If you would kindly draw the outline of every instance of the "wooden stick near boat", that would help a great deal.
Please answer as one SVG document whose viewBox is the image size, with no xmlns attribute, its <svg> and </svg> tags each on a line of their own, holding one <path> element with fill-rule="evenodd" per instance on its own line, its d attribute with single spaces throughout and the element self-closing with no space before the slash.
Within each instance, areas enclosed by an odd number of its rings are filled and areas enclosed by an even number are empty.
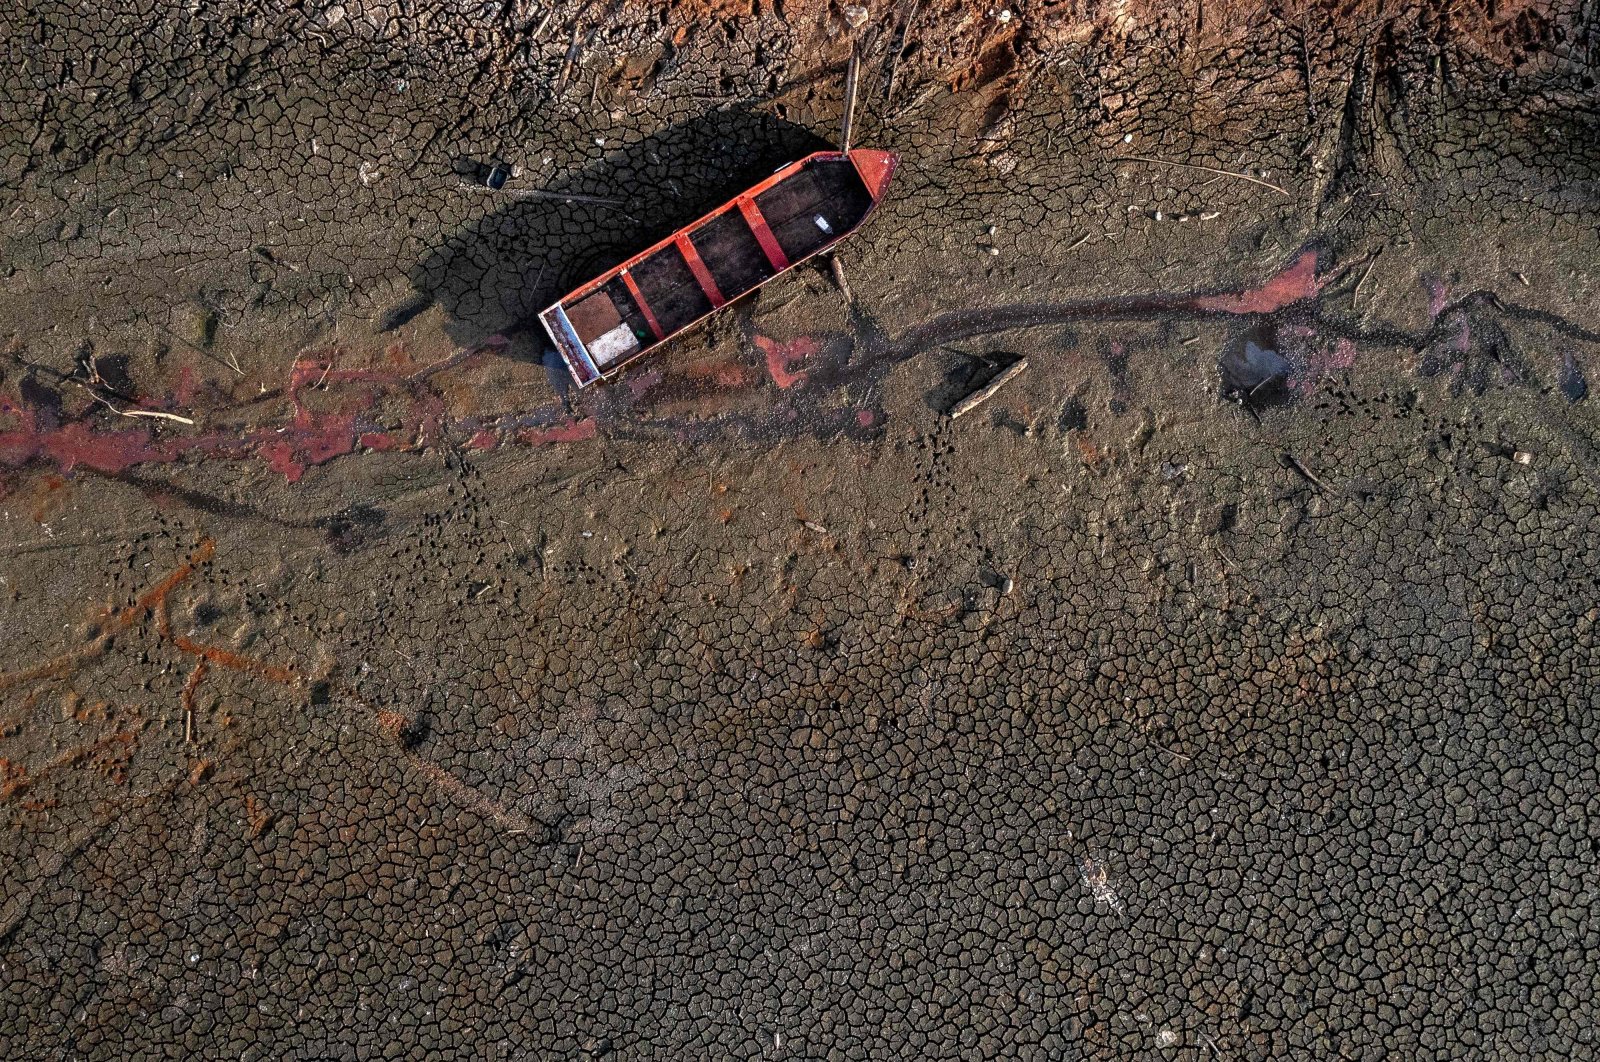
<svg viewBox="0 0 1600 1062">
<path fill-rule="evenodd" d="M 843 113 L 840 151 L 848 153 L 850 149 L 853 126 L 853 116 L 857 94 L 859 67 L 859 54 L 853 47 L 847 69 L 844 91 L 844 109 Z"/>
<path fill-rule="evenodd" d="M 1029 367 L 1027 358 L 1022 358 L 1005 369 L 996 377 L 983 387 L 964 398 L 951 409 L 950 417 L 955 420 L 976 408 L 995 394 L 998 390 Z"/>
</svg>

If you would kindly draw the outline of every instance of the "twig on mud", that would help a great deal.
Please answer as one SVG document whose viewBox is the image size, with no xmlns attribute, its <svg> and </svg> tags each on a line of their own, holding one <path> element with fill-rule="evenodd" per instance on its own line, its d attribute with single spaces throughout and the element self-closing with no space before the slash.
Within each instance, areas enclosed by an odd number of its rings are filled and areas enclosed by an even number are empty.
<svg viewBox="0 0 1600 1062">
<path fill-rule="evenodd" d="M 121 410 L 97 395 L 95 397 L 112 412 L 125 417 L 140 417 L 165 419 L 192 427 L 196 423 L 193 419 L 176 414 L 158 411 L 140 410 Z"/>
<path fill-rule="evenodd" d="M 1312 472 L 1291 453 L 1285 452 L 1280 456 L 1280 462 L 1284 468 L 1291 470 L 1295 472 L 1320 491 L 1326 492 L 1327 488 L 1326 484 Z"/>
<path fill-rule="evenodd" d="M 841 151 L 848 152 L 850 148 L 853 130 L 854 113 L 858 89 L 860 59 L 859 52 L 853 48 L 847 68 L 844 92 L 845 94 L 841 134 Z"/>
<path fill-rule="evenodd" d="M 920 0 L 911 0 L 909 11 L 902 23 L 890 56 L 890 65 L 885 94 L 885 106 L 892 105 L 900 60 L 918 12 Z"/>
<path fill-rule="evenodd" d="M 558 97 L 564 90 L 573 66 L 580 58 L 582 51 L 580 40 L 583 30 L 583 21 L 593 5 L 595 0 L 584 0 L 572 18 L 570 25 L 570 39 L 563 63 L 551 90 L 551 98 Z"/>
<path fill-rule="evenodd" d="M 167 335 L 207 358 L 232 369 L 239 376 L 245 375 L 235 356 L 230 353 L 229 357 L 226 361 L 209 351 L 176 334 L 169 328 L 146 317 L 145 319 Z"/>
<path fill-rule="evenodd" d="M 538 189 L 526 189 L 501 193 L 507 197 L 514 199 L 553 199 L 571 202 L 579 202 L 609 206 L 621 207 L 626 205 L 626 201 L 622 199 L 574 193 L 567 193 Z"/>
<path fill-rule="evenodd" d="M 1352 309 L 1358 309 L 1359 298 L 1364 284 L 1372 270 L 1377 259 L 1381 254 L 1384 248 L 1380 248 L 1378 252 L 1374 253 L 1369 260 L 1361 276 L 1358 280 L 1352 293 L 1351 304 Z"/>
<path fill-rule="evenodd" d="M 580 52 L 579 40 L 581 29 L 579 21 L 575 20 L 571 28 L 569 44 L 562 66 L 552 87 L 552 97 L 558 96 L 564 90 L 569 73 Z M 579 13 L 580 20 L 583 12 Z"/>
<path fill-rule="evenodd" d="M 841 263 L 836 254 L 829 257 L 832 275 L 835 282 L 843 294 L 849 306 L 854 307 L 854 300 Z"/>
<path fill-rule="evenodd" d="M 138 409 L 126 410 L 119 408 L 103 396 L 97 389 L 95 383 L 69 375 L 62 375 L 61 380 L 79 385 L 86 390 L 92 398 L 117 415 L 132 418 L 155 418 L 167 420 L 193 427 L 196 422 L 188 417 L 168 412 Z"/>
<path fill-rule="evenodd" d="M 1076 249 L 1084 244 L 1090 239 L 1092 234 L 1088 233 L 1084 233 L 1074 242 L 1064 249 L 1068 252 Z"/>
<path fill-rule="evenodd" d="M 1024 357 L 1006 368 L 993 380 L 977 391 L 964 398 L 953 407 L 949 415 L 953 421 L 976 408 L 995 394 L 998 390 L 1028 368 L 1028 360 Z"/>
<path fill-rule="evenodd" d="M 488 351 L 503 348 L 509 344 L 503 336 L 494 336 L 470 347 L 465 347 L 448 356 L 421 368 L 404 377 L 402 382 L 409 386 L 414 385 Z"/>
<path fill-rule="evenodd" d="M 1244 180 L 1273 190 L 1288 198 L 1293 198 L 1292 194 L 1282 187 L 1251 175 L 1202 164 L 1162 159 L 1140 155 L 1113 156 L 1112 162 L 1124 162 L 1135 161 L 1150 164 L 1196 169 L 1224 176 L 1229 176 Z"/>
</svg>

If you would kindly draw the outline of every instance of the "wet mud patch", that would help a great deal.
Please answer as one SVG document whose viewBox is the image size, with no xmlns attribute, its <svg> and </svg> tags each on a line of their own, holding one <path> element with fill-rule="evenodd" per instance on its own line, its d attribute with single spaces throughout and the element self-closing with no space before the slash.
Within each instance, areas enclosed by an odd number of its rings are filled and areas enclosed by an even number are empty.
<svg viewBox="0 0 1600 1062">
<path fill-rule="evenodd" d="M 1600 346 L 1600 333 L 1557 315 L 1479 291 L 1451 301 L 1430 294 L 1430 321 L 1415 331 L 1350 315 L 1351 283 L 1365 261 L 1341 264 L 1308 248 L 1256 285 L 1232 292 L 1152 293 L 1096 299 L 949 310 L 891 337 L 871 315 L 847 304 L 848 332 L 817 331 L 781 339 L 762 333 L 743 302 L 712 323 L 725 353 L 703 362 L 676 365 L 666 356 L 632 370 L 618 385 L 577 394 L 549 385 L 547 366 L 535 371 L 536 390 L 549 396 L 534 407 L 485 398 L 480 380 L 512 350 L 536 348 L 498 335 L 425 364 L 410 362 L 394 348 L 386 365 L 345 369 L 339 350 L 309 351 L 296 360 L 283 387 L 241 403 L 222 401 L 201 425 L 154 423 L 179 404 L 180 395 L 139 396 L 132 379 L 118 376 L 128 395 L 105 384 L 60 374 L 53 387 L 24 358 L 10 398 L 0 386 L 0 461 L 15 472 L 35 465 L 116 475 L 149 463 L 254 460 L 293 483 L 310 468 L 357 454 L 446 446 L 470 451 L 589 442 L 595 438 L 672 440 L 687 446 L 714 439 L 872 438 L 887 424 L 882 388 L 895 368 L 930 350 L 1027 336 L 1057 359 L 1098 361 L 1107 383 L 1110 413 L 1132 408 L 1135 364 L 1154 355 L 1117 337 L 1117 325 L 1159 327 L 1153 343 L 1203 367 L 1199 333 L 1179 341 L 1179 331 L 1220 325 L 1224 332 L 1213 379 L 1221 396 L 1253 408 L 1298 402 L 1352 369 L 1364 348 L 1399 371 L 1446 378 L 1451 388 L 1481 394 L 1491 384 L 1582 396 L 1575 357 L 1541 374 L 1511 338 L 1510 328 L 1570 345 Z M 930 406 L 953 404 L 955 390 L 974 390 L 1005 369 L 1004 358 L 963 354 L 967 369 L 956 368 L 924 398 Z M 799 279 L 799 299 L 840 298 L 843 293 Z M 60 388 L 72 382 L 85 394 L 69 411 Z M 108 401 L 107 394 L 140 410 L 131 418 Z M 1091 324 L 1106 334 L 1094 339 L 1074 331 Z M 1194 371 L 1196 398 L 1209 382 Z M 275 406 L 285 412 L 281 421 L 262 415 Z"/>
</svg>

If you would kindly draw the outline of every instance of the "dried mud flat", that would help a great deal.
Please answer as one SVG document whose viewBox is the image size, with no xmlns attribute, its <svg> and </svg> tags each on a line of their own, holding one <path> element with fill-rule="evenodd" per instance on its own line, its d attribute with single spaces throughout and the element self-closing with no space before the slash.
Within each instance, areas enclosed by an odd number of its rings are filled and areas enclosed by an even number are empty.
<svg viewBox="0 0 1600 1062">
<path fill-rule="evenodd" d="M 1586 7 L 1433 3 L 1323 7 L 732 3 L 498 4 L 183 5 L 119 15 L 45 3 L 0 16 L 11 59 L 0 87 L 0 947 L 2 1057 L 1567 1058 L 1595 1051 L 1600 820 L 1595 766 L 1600 473 L 1590 382 L 1598 366 L 1596 20 Z M 821 267 L 787 276 L 604 389 L 571 392 L 527 316 L 562 291 L 834 134 L 851 42 L 865 57 L 856 141 L 903 153 L 888 202 L 838 253 L 851 296 Z M 1030 368 L 961 420 L 946 411 L 1019 354 Z M 519 168 L 502 192 L 472 183 L 496 159 Z"/>
</svg>

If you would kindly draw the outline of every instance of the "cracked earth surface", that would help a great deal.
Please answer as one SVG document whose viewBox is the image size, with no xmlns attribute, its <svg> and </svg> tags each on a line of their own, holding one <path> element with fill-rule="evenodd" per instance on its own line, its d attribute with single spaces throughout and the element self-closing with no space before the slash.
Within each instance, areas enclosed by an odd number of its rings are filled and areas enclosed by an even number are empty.
<svg viewBox="0 0 1600 1062">
<path fill-rule="evenodd" d="M 1560 5 L 1132 6 L 885 4 L 528 5 L 168 5 L 126 14 L 41 3 L 0 17 L 13 59 L 0 90 L 0 341 L 0 1042 L 5 1057 L 1568 1058 L 1596 1043 L 1600 456 L 1589 388 L 1598 359 L 1594 12 Z M 837 253 L 850 298 L 824 267 L 801 267 L 598 390 L 572 391 L 528 313 L 835 133 L 849 42 L 865 56 L 856 141 L 903 154 L 886 203 Z M 1020 354 L 1030 367 L 975 412 L 952 421 L 950 406 Z M 501 193 L 471 183 L 495 159 L 519 168 Z"/>
</svg>

